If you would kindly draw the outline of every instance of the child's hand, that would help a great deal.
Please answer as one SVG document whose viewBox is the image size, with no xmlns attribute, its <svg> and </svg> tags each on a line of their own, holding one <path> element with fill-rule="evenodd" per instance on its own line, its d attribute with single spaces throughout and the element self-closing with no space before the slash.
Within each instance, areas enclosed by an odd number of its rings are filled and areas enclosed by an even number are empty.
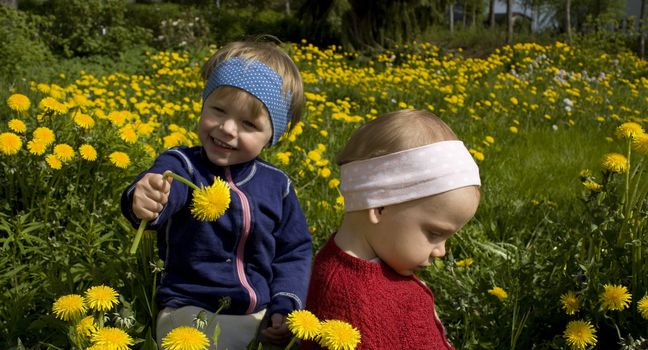
<svg viewBox="0 0 648 350">
<path fill-rule="evenodd" d="M 173 177 L 166 179 L 160 174 L 149 173 L 137 182 L 134 190 L 132 210 L 136 217 L 142 220 L 152 221 L 157 218 L 163 207 L 167 203 Z"/>
<path fill-rule="evenodd" d="M 262 335 L 271 343 L 276 344 L 284 344 L 288 342 L 291 337 L 291 334 L 288 328 L 286 321 L 286 316 L 276 313 L 271 316 L 271 324 L 272 325 L 261 331 Z"/>
</svg>

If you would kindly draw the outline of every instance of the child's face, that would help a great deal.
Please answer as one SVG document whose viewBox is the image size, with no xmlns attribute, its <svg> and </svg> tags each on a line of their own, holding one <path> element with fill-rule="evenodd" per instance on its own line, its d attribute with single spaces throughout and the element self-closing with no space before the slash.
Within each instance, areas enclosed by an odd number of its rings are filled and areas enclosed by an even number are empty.
<svg viewBox="0 0 648 350">
<path fill-rule="evenodd" d="M 474 187 L 464 187 L 444 193 L 378 209 L 378 222 L 374 224 L 367 236 L 369 243 L 377 256 L 400 274 L 406 276 L 412 275 L 415 271 L 423 269 L 430 265 L 433 258 L 445 256 L 445 242 L 474 216 L 479 202 L 479 195 Z"/>
<path fill-rule="evenodd" d="M 259 155 L 262 150 L 269 142 L 272 136 L 272 127 L 269 117 L 266 113 L 259 115 L 254 115 L 248 105 L 238 103 L 227 94 L 219 93 L 218 89 L 206 99 L 198 126 L 199 138 L 210 161 L 218 166 L 227 166 L 241 163 L 252 160 Z M 220 89 L 234 89 L 228 87 Z"/>
</svg>

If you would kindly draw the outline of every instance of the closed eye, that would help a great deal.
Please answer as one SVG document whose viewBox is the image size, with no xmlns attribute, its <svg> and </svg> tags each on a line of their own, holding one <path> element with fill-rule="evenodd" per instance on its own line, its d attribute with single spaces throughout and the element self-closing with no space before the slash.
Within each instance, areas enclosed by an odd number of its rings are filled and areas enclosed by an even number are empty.
<svg viewBox="0 0 648 350">
<path fill-rule="evenodd" d="M 252 122 L 248 121 L 243 121 L 244 126 L 252 129 L 258 130 L 258 128 L 256 124 Z"/>
</svg>

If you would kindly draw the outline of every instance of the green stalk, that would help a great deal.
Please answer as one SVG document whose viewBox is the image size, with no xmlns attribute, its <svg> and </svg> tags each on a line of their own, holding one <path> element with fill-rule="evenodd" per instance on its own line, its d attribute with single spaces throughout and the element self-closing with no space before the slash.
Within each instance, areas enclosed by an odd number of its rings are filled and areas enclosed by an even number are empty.
<svg viewBox="0 0 648 350">
<path fill-rule="evenodd" d="M 133 255 L 136 253 L 137 249 L 143 233 L 148 222 L 147 220 L 141 220 L 141 221 L 132 244 L 130 250 L 130 254 Z"/>
<path fill-rule="evenodd" d="M 628 168 L 625 175 L 625 191 L 623 199 L 624 209 L 624 213 L 627 218 L 629 207 L 629 200 L 628 196 L 629 196 L 631 164 L 631 148 L 632 138 L 628 138 L 626 155 L 628 163 Z"/>
<path fill-rule="evenodd" d="M 292 337 L 291 340 L 284 349 L 284 350 L 288 350 L 291 349 L 291 348 L 296 342 L 297 337 L 296 339 L 296 337 Z"/>
</svg>

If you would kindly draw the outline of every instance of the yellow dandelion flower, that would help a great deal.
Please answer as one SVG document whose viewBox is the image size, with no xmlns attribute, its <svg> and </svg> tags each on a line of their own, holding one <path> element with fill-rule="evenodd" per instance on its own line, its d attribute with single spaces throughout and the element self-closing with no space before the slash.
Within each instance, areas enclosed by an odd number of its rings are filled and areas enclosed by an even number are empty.
<svg viewBox="0 0 648 350">
<path fill-rule="evenodd" d="M 40 127 L 33 131 L 33 139 L 43 143 L 47 146 L 54 142 L 56 139 L 54 132 L 50 129 L 46 127 Z"/>
<path fill-rule="evenodd" d="M 76 332 L 83 337 L 88 338 L 90 338 L 92 335 L 97 329 L 97 328 L 94 321 L 94 317 L 92 316 L 88 316 L 79 321 L 79 322 L 76 326 Z"/>
<path fill-rule="evenodd" d="M 588 179 L 582 183 L 585 187 L 591 191 L 593 191 L 597 192 L 601 190 L 603 186 L 592 180 Z"/>
<path fill-rule="evenodd" d="M 181 326 L 174 329 L 163 338 L 161 346 L 163 350 L 204 350 L 209 348 L 209 341 L 206 335 L 196 328 L 187 326 Z"/>
<path fill-rule="evenodd" d="M 144 150 L 151 158 L 155 158 L 157 156 L 157 152 L 155 150 L 152 146 L 148 144 L 145 144 L 142 146 Z"/>
<path fill-rule="evenodd" d="M 202 221 L 213 221 L 222 215 L 228 209 L 230 202 L 230 189 L 228 184 L 219 178 L 214 177 L 214 182 L 211 186 L 205 187 L 194 191 L 191 212 L 195 218 Z"/>
<path fill-rule="evenodd" d="M 115 350 L 128 350 L 130 345 L 134 345 L 133 339 L 124 331 L 118 328 L 108 327 L 104 327 L 96 330 L 92 337 L 93 346 L 106 347 L 104 348 Z"/>
<path fill-rule="evenodd" d="M 511 126 L 509 129 L 510 132 L 514 134 L 517 134 L 519 130 L 518 129 L 516 126 Z"/>
<path fill-rule="evenodd" d="M 79 147 L 79 152 L 83 160 L 92 161 L 96 160 L 97 156 L 97 152 L 93 146 L 89 144 L 84 144 Z"/>
<path fill-rule="evenodd" d="M 86 303 L 90 309 L 98 311 L 107 311 L 113 308 L 118 302 L 118 294 L 113 288 L 103 285 L 90 287 L 85 294 L 85 299 Z"/>
<path fill-rule="evenodd" d="M 315 339 L 319 334 L 321 323 L 319 319 L 312 313 L 306 310 L 297 310 L 290 313 L 287 317 L 287 322 L 289 330 L 294 334 L 296 338 L 303 340 L 308 340 Z"/>
<path fill-rule="evenodd" d="M 128 118 L 130 113 L 127 111 L 112 111 L 114 112 L 110 112 L 107 118 L 111 121 L 110 122 L 114 124 L 115 126 L 120 127 L 125 123 L 127 118 Z"/>
<path fill-rule="evenodd" d="M 70 146 L 66 144 L 57 144 L 53 149 L 53 154 L 60 160 L 65 163 L 73 159 L 75 154 L 74 149 Z"/>
<path fill-rule="evenodd" d="M 109 158 L 112 164 L 119 168 L 125 169 L 126 168 L 130 165 L 130 159 L 129 157 L 126 153 L 117 151 L 110 154 Z"/>
<path fill-rule="evenodd" d="M 309 151 L 307 155 L 309 159 L 316 162 L 321 160 L 321 155 L 319 151 L 317 150 L 311 150 L 313 151 Z"/>
<path fill-rule="evenodd" d="M 34 155 L 40 155 L 44 154 L 47 149 L 47 144 L 43 142 L 40 140 L 30 140 L 27 144 L 27 148 L 30 153 Z"/>
<path fill-rule="evenodd" d="M 138 137 L 138 136 L 135 130 L 132 125 L 131 126 L 130 124 L 123 127 L 119 130 L 119 136 L 122 140 L 126 142 L 126 143 L 133 144 L 137 141 Z"/>
<path fill-rule="evenodd" d="M 17 119 L 13 119 L 8 122 L 8 125 L 9 129 L 19 134 L 23 134 L 25 133 L 27 129 L 26 124 L 21 120 Z"/>
<path fill-rule="evenodd" d="M 46 156 L 45 160 L 51 169 L 58 170 L 60 170 L 62 167 L 62 162 L 53 154 L 48 154 L 50 155 Z"/>
<path fill-rule="evenodd" d="M 337 188 L 340 184 L 340 180 L 338 179 L 331 179 L 330 181 L 329 179 L 328 186 L 330 188 Z"/>
<path fill-rule="evenodd" d="M 572 291 L 568 291 L 568 292 L 560 296 L 560 300 L 562 307 L 568 315 L 573 315 L 580 310 L 580 300 L 576 294 L 576 293 Z"/>
<path fill-rule="evenodd" d="M 49 94 L 50 90 L 50 86 L 47 84 L 43 83 L 39 83 L 36 88 L 37 88 L 38 91 L 44 94 Z"/>
<path fill-rule="evenodd" d="M 511 96 L 510 101 L 513 105 L 518 105 L 519 102 L 517 98 L 516 97 L 512 97 Z"/>
<path fill-rule="evenodd" d="M 626 122 L 617 127 L 615 134 L 618 138 L 623 139 L 623 138 L 627 139 L 634 138 L 636 135 L 644 133 L 644 131 L 641 125 L 637 123 L 633 122 Z"/>
<path fill-rule="evenodd" d="M 90 129 L 94 127 L 95 126 L 95 122 L 93 118 L 89 115 L 80 112 L 75 114 L 74 119 L 73 119 L 75 124 L 84 129 Z"/>
<path fill-rule="evenodd" d="M 604 290 L 600 296 L 601 303 L 604 310 L 613 310 L 620 311 L 628 307 L 631 301 L 631 296 L 628 292 L 627 287 L 620 285 L 614 285 L 604 284 Z"/>
<path fill-rule="evenodd" d="M 475 261 L 471 258 L 467 258 L 456 262 L 457 267 L 467 267 L 471 266 L 474 262 Z"/>
<path fill-rule="evenodd" d="M 276 157 L 280 163 L 284 165 L 288 165 L 290 162 L 290 156 L 293 154 L 290 152 L 280 152 L 276 154 Z"/>
<path fill-rule="evenodd" d="M 632 142 L 632 149 L 637 152 L 643 155 L 648 155 L 648 134 L 644 133 L 636 135 Z"/>
<path fill-rule="evenodd" d="M 621 174 L 627 172 L 629 166 L 627 158 L 623 155 L 619 153 L 608 153 L 603 156 L 601 161 L 601 165 L 604 169 L 614 173 L 618 173 Z"/>
<path fill-rule="evenodd" d="M 80 317 L 86 312 L 86 308 L 83 297 L 77 294 L 70 294 L 59 297 L 54 303 L 53 306 L 53 311 L 56 317 L 64 321 L 70 321 L 76 319 Z"/>
<path fill-rule="evenodd" d="M 508 295 L 506 291 L 500 287 L 495 287 L 492 289 L 488 290 L 488 293 L 496 297 L 501 301 L 508 298 Z"/>
<path fill-rule="evenodd" d="M 58 114 L 62 114 L 67 113 L 68 109 L 68 107 L 64 104 L 51 97 L 45 97 L 44 99 L 39 102 L 39 108 L 46 111 L 50 111 Z"/>
<path fill-rule="evenodd" d="M 476 150 L 473 154 L 473 157 L 478 161 L 482 161 L 486 158 L 485 157 L 484 153 L 477 151 Z"/>
<path fill-rule="evenodd" d="M 7 100 L 7 104 L 11 110 L 21 113 L 26 112 L 30 107 L 31 103 L 28 97 L 24 95 L 20 94 L 14 94 L 9 96 Z"/>
<path fill-rule="evenodd" d="M 0 153 L 7 155 L 14 155 L 18 153 L 22 147 L 22 139 L 18 135 L 9 132 L 5 132 L 0 134 Z"/>
<path fill-rule="evenodd" d="M 320 334 L 318 341 L 320 345 L 331 350 L 354 350 L 361 341 L 361 335 L 358 330 L 348 323 L 340 320 L 326 320 L 321 323 Z"/>
<path fill-rule="evenodd" d="M 591 325 L 589 321 L 576 320 L 568 323 L 568 324 L 564 332 L 563 336 L 568 344 L 572 349 L 580 350 L 584 350 L 589 346 L 594 346 L 597 341 L 595 328 Z"/>
<path fill-rule="evenodd" d="M 637 309 L 640 314 L 643 318 L 648 320 L 648 295 L 646 295 L 640 299 L 637 304 Z"/>
<path fill-rule="evenodd" d="M 328 178 L 331 174 L 331 170 L 328 168 L 322 168 L 320 172 L 320 176 L 323 178 Z"/>
</svg>

